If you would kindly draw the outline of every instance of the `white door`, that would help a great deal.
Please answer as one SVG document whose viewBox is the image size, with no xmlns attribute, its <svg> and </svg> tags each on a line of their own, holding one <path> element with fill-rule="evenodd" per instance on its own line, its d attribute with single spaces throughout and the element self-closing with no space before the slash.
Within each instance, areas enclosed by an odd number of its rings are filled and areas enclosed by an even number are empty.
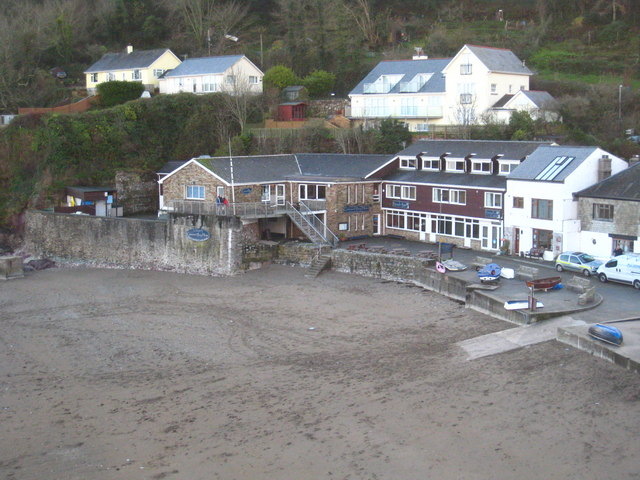
<svg viewBox="0 0 640 480">
<path fill-rule="evenodd" d="M 495 225 L 481 225 L 481 245 L 482 249 L 493 250 L 498 250 L 500 246 L 500 239 L 502 235 L 502 227 L 499 225 Z"/>
<path fill-rule="evenodd" d="M 285 203 L 285 185 L 283 184 L 277 184 L 276 187 L 276 205 L 284 205 Z"/>
<path fill-rule="evenodd" d="M 374 235 L 379 235 L 380 233 L 380 215 L 378 214 L 373 214 L 372 218 L 373 234 Z"/>
</svg>

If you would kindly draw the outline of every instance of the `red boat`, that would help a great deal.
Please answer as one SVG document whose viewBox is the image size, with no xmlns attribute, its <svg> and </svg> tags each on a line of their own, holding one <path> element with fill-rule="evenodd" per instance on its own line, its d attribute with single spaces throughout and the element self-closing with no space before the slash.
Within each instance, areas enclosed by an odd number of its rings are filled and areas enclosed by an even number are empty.
<svg viewBox="0 0 640 480">
<path fill-rule="evenodd" d="M 557 288 L 557 286 L 561 281 L 561 277 L 549 277 L 547 278 L 535 279 L 528 281 L 526 281 L 526 285 L 531 288 L 532 286 L 534 290 L 543 290 L 545 291 L 550 289 Z"/>
</svg>

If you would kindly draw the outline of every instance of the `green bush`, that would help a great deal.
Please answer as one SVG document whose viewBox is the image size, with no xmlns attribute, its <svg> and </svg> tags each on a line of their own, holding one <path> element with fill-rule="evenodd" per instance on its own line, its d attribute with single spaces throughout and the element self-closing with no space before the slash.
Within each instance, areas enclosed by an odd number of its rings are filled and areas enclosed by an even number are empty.
<svg viewBox="0 0 640 480">
<path fill-rule="evenodd" d="M 327 96 L 332 91 L 336 81 L 336 76 L 332 73 L 322 70 L 315 70 L 303 79 L 302 83 L 307 90 L 311 98 L 319 98 Z"/>
<path fill-rule="evenodd" d="M 118 81 L 110 81 L 97 84 L 97 90 L 100 97 L 100 104 L 105 107 L 110 107 L 140 98 L 141 95 L 144 90 L 144 85 L 138 82 Z"/>
<path fill-rule="evenodd" d="M 301 82 L 293 70 L 283 65 L 277 65 L 272 67 L 265 72 L 263 79 L 263 83 L 266 88 L 276 88 L 280 90 L 286 87 L 296 85 Z"/>
</svg>

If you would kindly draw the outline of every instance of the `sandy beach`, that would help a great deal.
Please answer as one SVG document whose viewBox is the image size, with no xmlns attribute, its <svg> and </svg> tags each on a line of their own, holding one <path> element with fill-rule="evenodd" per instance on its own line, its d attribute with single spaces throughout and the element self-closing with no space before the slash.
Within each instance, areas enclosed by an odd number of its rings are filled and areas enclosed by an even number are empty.
<svg viewBox="0 0 640 480">
<path fill-rule="evenodd" d="M 431 479 L 640 479 L 637 437 L 640 430 L 640 377 L 632 373 L 554 341 L 470 361 L 456 342 L 515 326 L 466 309 L 459 303 L 412 286 L 330 272 L 315 279 L 305 277 L 303 269 L 273 266 L 227 279 L 159 272 L 78 268 L 57 268 L 28 274 L 25 278 L 0 283 L 0 477 L 10 479 L 188 479 L 192 480 Z"/>
</svg>

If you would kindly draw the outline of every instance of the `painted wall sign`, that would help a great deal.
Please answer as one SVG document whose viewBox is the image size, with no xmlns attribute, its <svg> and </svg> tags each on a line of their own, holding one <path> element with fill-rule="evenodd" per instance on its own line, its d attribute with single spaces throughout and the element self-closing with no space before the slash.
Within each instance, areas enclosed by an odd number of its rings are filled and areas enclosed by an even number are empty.
<svg viewBox="0 0 640 480">
<path fill-rule="evenodd" d="M 366 205 L 348 205 L 343 208 L 344 213 L 350 213 L 367 212 L 370 210 L 370 206 Z"/>
<path fill-rule="evenodd" d="M 252 192 L 252 188 L 248 187 L 249 188 L 245 188 L 241 190 L 241 193 L 245 195 L 247 195 L 251 193 Z"/>
<path fill-rule="evenodd" d="M 497 219 L 501 219 L 502 217 L 502 211 L 500 210 L 490 209 L 486 209 L 485 212 L 485 216 L 486 218 Z"/>
<path fill-rule="evenodd" d="M 210 234 L 207 230 L 195 228 L 187 230 L 186 235 L 188 239 L 195 241 L 200 242 L 209 240 Z"/>
<path fill-rule="evenodd" d="M 392 203 L 392 207 L 395 208 L 409 209 L 409 202 L 404 201 L 394 200 Z"/>
</svg>

